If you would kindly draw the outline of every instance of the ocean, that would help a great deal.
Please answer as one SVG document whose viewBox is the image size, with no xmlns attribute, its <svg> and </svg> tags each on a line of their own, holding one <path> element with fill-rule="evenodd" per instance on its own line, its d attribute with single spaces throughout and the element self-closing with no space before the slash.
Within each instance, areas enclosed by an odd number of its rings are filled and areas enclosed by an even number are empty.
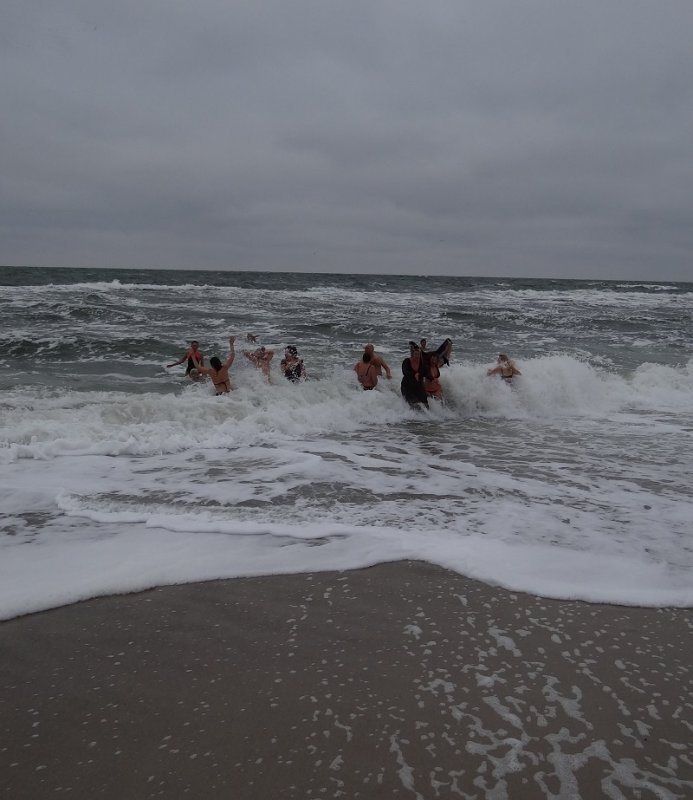
<svg viewBox="0 0 693 800">
<path fill-rule="evenodd" d="M 693 284 L 232 272 L 0 268 L 0 618 L 4 619 L 93 597 L 162 585 L 229 577 L 348 569 L 403 559 L 422 559 L 494 585 L 549 597 L 642 606 L 693 606 Z M 399 386 L 409 341 L 426 337 L 432 348 L 449 336 L 454 342 L 451 363 L 441 370 L 445 401 L 419 413 L 403 402 Z M 185 379 L 185 365 L 167 369 L 196 338 L 205 356 L 226 356 L 228 335 L 238 336 L 231 395 L 216 397 L 207 385 Z M 352 368 L 370 341 L 392 368 L 393 378 L 367 393 L 359 388 Z M 275 353 L 270 384 L 242 355 L 248 332 Z M 286 345 L 295 345 L 306 363 L 307 382 L 293 385 L 280 374 L 278 363 Z M 500 351 L 509 352 L 523 374 L 510 386 L 486 373 Z"/>
</svg>

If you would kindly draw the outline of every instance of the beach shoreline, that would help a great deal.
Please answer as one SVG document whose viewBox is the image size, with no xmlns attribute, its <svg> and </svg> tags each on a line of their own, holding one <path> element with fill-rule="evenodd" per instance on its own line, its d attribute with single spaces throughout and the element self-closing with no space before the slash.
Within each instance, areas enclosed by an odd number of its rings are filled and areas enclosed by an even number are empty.
<svg viewBox="0 0 693 800">
<path fill-rule="evenodd" d="M 638 799 L 693 797 L 693 764 L 689 746 L 693 733 L 693 683 L 688 655 L 693 649 L 692 609 L 640 608 L 551 600 L 499 589 L 423 562 L 395 562 L 360 570 L 245 578 L 164 587 L 135 594 L 94 599 L 0 623 L 0 731 L 0 796 L 21 800 L 61 796 L 117 798 L 344 798 L 592 798 L 620 796 Z"/>
</svg>

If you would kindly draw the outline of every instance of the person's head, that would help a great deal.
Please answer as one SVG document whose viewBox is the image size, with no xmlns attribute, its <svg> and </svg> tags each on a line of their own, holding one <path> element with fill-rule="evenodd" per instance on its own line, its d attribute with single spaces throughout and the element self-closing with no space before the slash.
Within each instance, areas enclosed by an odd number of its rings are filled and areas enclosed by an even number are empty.
<svg viewBox="0 0 693 800">
<path fill-rule="evenodd" d="M 362 358 L 363 362 L 367 363 L 371 362 L 372 358 L 373 357 L 371 352 L 367 351 L 365 351 Z"/>
<path fill-rule="evenodd" d="M 372 357 L 374 351 L 374 345 L 371 343 L 369 343 L 364 346 L 364 352 L 366 353 L 370 353 Z"/>
<path fill-rule="evenodd" d="M 293 346 L 287 346 L 285 349 L 285 355 L 295 358 L 298 356 L 298 352 L 297 347 Z"/>
<path fill-rule="evenodd" d="M 427 340 L 426 338 L 422 338 L 420 341 L 420 347 L 422 350 L 426 348 L 427 344 Z"/>
<path fill-rule="evenodd" d="M 410 354 L 414 354 L 414 353 L 419 351 L 420 349 L 419 345 L 412 341 L 410 341 L 409 344 Z"/>
<path fill-rule="evenodd" d="M 222 363 L 220 360 L 217 356 L 214 356 L 210 358 L 210 364 L 213 369 L 217 371 L 222 368 Z"/>
<path fill-rule="evenodd" d="M 195 351 L 198 349 L 199 345 L 198 341 L 196 340 L 192 340 L 191 343 L 191 348 L 194 352 Z"/>
<path fill-rule="evenodd" d="M 266 350 L 265 346 L 262 346 L 256 350 L 256 352 L 258 355 L 262 355 L 264 354 Z"/>
<path fill-rule="evenodd" d="M 500 353 L 498 357 L 498 362 L 501 363 L 508 363 L 510 360 L 507 354 L 503 353 Z"/>
</svg>

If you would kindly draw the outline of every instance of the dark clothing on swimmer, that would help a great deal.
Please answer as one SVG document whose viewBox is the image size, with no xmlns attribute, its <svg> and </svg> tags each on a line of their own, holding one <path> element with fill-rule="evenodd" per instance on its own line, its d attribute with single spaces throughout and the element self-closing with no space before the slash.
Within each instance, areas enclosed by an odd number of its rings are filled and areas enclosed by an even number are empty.
<svg viewBox="0 0 693 800">
<path fill-rule="evenodd" d="M 191 346 L 179 360 L 165 366 L 168 368 L 172 367 L 187 361 L 187 365 L 185 375 L 189 376 L 192 370 L 204 365 L 204 354 L 199 350 L 197 341 L 193 340 Z"/>
<path fill-rule="evenodd" d="M 420 403 L 428 408 L 428 398 L 423 383 L 423 377 L 421 373 L 416 370 L 412 364 L 411 358 L 406 358 L 402 363 L 402 369 L 403 377 L 401 383 L 401 393 L 405 400 L 413 407 L 418 407 Z"/>
<path fill-rule="evenodd" d="M 298 349 L 294 346 L 287 346 L 285 350 L 285 357 L 280 361 L 280 366 L 286 379 L 294 383 L 298 383 L 306 379 L 306 374 L 303 359 L 298 357 Z"/>
<path fill-rule="evenodd" d="M 290 365 L 285 366 L 284 373 L 285 377 L 292 382 L 297 383 L 301 381 L 305 375 L 305 368 L 302 359 L 299 359 L 298 361 Z"/>
<path fill-rule="evenodd" d="M 198 364 L 192 357 L 188 357 L 187 366 L 185 374 L 188 375 L 190 374 L 192 370 L 197 370 Z M 202 356 L 201 352 L 199 355 Z"/>
</svg>

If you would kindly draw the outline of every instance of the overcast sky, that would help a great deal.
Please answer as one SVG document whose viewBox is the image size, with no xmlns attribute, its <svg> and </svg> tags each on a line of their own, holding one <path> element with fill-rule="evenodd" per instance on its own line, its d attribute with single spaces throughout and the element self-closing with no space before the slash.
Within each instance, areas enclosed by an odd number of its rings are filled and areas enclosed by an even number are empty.
<svg viewBox="0 0 693 800">
<path fill-rule="evenodd" d="M 2 0 L 0 18 L 0 265 L 188 268 L 693 280 L 693 4 L 691 0 L 470 1 L 348 0 L 117 0 Z"/>
</svg>

